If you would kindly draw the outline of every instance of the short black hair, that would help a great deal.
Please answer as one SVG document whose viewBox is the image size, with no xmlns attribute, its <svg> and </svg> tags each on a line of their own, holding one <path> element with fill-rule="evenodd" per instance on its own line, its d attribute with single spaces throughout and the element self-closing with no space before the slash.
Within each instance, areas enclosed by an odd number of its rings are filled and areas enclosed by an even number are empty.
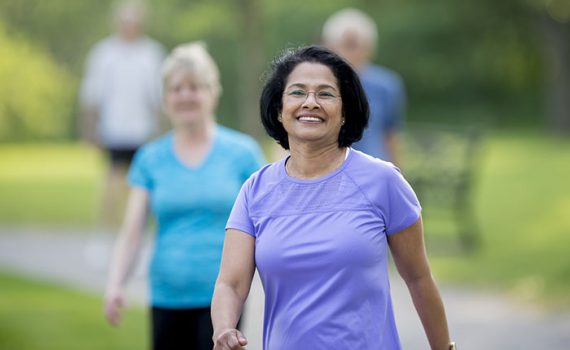
<svg viewBox="0 0 570 350">
<path fill-rule="evenodd" d="M 275 139 L 284 149 L 289 149 L 288 135 L 281 122 L 277 121 L 283 107 L 282 99 L 287 79 L 296 66 L 305 62 L 322 64 L 330 68 L 338 82 L 342 101 L 342 111 L 345 122 L 340 131 L 338 141 L 339 147 L 347 147 L 361 139 L 364 129 L 368 126 L 369 110 L 369 104 L 358 75 L 346 61 L 328 49 L 317 45 L 313 45 L 296 49 L 287 49 L 273 60 L 269 73 L 260 98 L 260 112 L 262 123 L 268 135 Z"/>
</svg>

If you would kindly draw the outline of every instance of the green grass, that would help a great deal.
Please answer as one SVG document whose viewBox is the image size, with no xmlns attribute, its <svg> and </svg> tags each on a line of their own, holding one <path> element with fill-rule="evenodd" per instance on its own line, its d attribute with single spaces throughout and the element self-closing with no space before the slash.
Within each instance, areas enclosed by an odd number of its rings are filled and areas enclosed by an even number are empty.
<svg viewBox="0 0 570 350">
<path fill-rule="evenodd" d="M 94 149 L 75 144 L 44 144 L 36 145 L 0 145 L 0 223 L 7 224 L 86 226 L 95 224 L 100 190 L 103 183 L 104 169 L 104 163 L 101 154 Z"/>
<path fill-rule="evenodd" d="M 84 349 L 134 349 L 138 350 L 148 348 L 148 331 L 147 312 L 141 308 L 129 308 L 120 327 L 114 329 L 106 323 L 102 311 L 101 297 L 88 295 L 83 293 L 49 284 L 22 279 L 9 274 L 0 272 L 0 349 L 34 350 L 39 349 L 69 350 Z"/>
<path fill-rule="evenodd" d="M 431 261 L 437 276 L 441 279 L 470 284 L 498 287 L 511 292 L 513 296 L 524 300 L 541 302 L 552 305 L 570 305 L 570 261 L 568 257 L 570 246 L 570 184 L 568 180 L 570 173 L 570 140 L 553 139 L 534 133 L 521 133 L 513 134 L 503 133 L 489 136 L 485 142 L 474 200 L 476 214 L 483 236 L 483 245 L 479 251 L 471 255 L 455 255 L 433 254 Z M 429 240 L 430 226 L 426 225 L 426 232 Z"/>
</svg>

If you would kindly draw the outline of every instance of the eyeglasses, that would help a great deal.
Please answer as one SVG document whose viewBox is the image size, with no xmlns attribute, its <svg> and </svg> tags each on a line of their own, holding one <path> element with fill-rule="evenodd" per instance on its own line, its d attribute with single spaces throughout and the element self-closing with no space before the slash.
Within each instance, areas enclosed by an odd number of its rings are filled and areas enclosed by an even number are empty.
<svg viewBox="0 0 570 350">
<path fill-rule="evenodd" d="M 295 89 L 285 93 L 285 96 L 297 101 L 302 102 L 306 101 L 306 100 L 311 93 L 313 93 L 315 99 L 319 102 L 331 102 L 337 99 L 338 97 L 337 95 L 329 91 L 324 90 L 318 91 L 307 91 L 300 89 Z"/>
</svg>

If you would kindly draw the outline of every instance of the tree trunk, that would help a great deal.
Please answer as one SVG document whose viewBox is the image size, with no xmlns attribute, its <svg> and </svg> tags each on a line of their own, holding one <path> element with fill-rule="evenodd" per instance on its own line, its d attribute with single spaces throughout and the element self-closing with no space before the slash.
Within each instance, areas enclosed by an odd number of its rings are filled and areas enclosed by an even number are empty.
<svg viewBox="0 0 570 350">
<path fill-rule="evenodd" d="M 242 131 L 246 132 L 259 140 L 264 134 L 263 128 L 260 120 L 258 104 L 261 87 L 261 77 L 263 70 L 266 66 L 263 51 L 263 28 L 261 16 L 261 0 L 241 0 L 237 2 L 241 19 L 241 47 L 239 55 L 238 70 L 239 83 L 235 85 L 238 86 L 240 127 Z"/>
<path fill-rule="evenodd" d="M 542 32 L 544 40 L 546 59 L 546 66 L 549 73 L 547 77 L 547 111 L 549 119 L 549 127 L 556 133 L 563 135 L 570 136 L 570 23 L 562 23 L 555 20 L 546 14 L 542 21 Z"/>
</svg>

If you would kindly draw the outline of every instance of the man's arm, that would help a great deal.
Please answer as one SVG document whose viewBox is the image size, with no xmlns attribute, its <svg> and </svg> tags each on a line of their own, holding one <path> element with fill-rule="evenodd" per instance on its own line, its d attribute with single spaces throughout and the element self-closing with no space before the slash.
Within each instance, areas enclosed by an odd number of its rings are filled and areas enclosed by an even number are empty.
<svg viewBox="0 0 570 350">
<path fill-rule="evenodd" d="M 99 116 L 98 109 L 93 106 L 82 106 L 81 109 L 78 126 L 78 133 L 81 139 L 91 144 L 98 145 L 97 132 L 96 133 L 97 124 Z"/>
</svg>

